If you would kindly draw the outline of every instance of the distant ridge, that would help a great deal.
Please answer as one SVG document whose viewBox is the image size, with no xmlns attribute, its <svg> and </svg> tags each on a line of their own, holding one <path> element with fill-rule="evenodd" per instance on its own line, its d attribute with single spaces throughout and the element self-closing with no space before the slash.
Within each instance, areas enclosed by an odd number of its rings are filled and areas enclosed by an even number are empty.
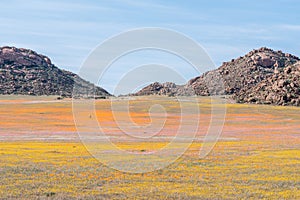
<svg viewBox="0 0 300 200">
<path fill-rule="evenodd" d="M 87 96 L 93 94 L 98 97 L 104 97 L 111 96 L 106 90 L 84 80 L 74 73 L 60 69 L 54 65 L 48 57 L 39 54 L 34 51 L 27 49 L 6 46 L 0 48 L 0 94 L 11 95 L 9 94 L 24 95 L 58 95 L 64 97 L 72 97 L 74 85 L 76 83 L 81 92 L 82 96 L 86 95 Z"/>
<path fill-rule="evenodd" d="M 292 66 L 300 60 L 298 57 L 281 51 L 275 51 L 265 47 L 251 51 L 245 55 L 227 62 L 224 62 L 218 69 L 207 72 L 190 80 L 187 84 L 179 86 L 172 83 L 154 83 L 147 86 L 133 95 L 158 95 L 179 96 L 200 95 L 198 96 L 221 95 L 234 95 L 234 97 L 238 102 L 245 103 L 268 103 L 280 105 L 298 105 L 293 99 L 293 103 L 282 101 L 269 101 L 259 100 L 258 97 L 256 102 L 251 95 L 247 91 L 256 86 L 263 81 L 272 78 L 274 74 L 283 74 L 286 68 Z M 223 87 L 219 87 L 221 82 L 223 83 Z M 280 95 L 275 99 L 282 98 Z M 276 93 L 280 94 L 283 92 L 279 91 Z M 299 75 L 294 74 L 299 79 Z"/>
</svg>

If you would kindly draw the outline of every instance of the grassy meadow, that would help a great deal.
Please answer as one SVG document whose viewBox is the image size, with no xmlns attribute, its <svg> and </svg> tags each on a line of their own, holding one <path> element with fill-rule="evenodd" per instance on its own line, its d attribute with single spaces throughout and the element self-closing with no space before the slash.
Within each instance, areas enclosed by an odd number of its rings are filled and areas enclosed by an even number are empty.
<svg viewBox="0 0 300 200">
<path fill-rule="evenodd" d="M 94 158 L 80 140 L 74 124 L 71 99 L 57 100 L 52 97 L 1 96 L 0 104 L 0 199 L 300 199 L 300 108 L 294 107 L 282 107 L 258 105 L 234 104 L 229 102 L 225 105 L 226 111 L 226 116 L 222 134 L 211 152 L 204 158 L 199 158 L 199 151 L 202 145 L 202 140 L 209 127 L 211 116 L 211 99 L 206 97 L 197 98 L 200 115 L 200 126 L 194 141 L 183 155 L 173 163 L 166 167 L 159 170 L 146 173 L 127 173 L 113 169 Z M 137 97 L 130 100 L 130 116 L 135 124 L 141 125 L 151 123 L 148 110 L 152 103 L 163 105 L 168 115 L 164 128 L 154 139 L 141 142 L 133 141 L 124 136 L 115 121 L 110 105 L 110 100 L 97 100 L 95 104 L 96 113 L 83 113 L 87 122 L 94 117 L 104 125 L 104 129 L 118 148 L 131 152 L 149 152 L 165 147 L 171 139 L 175 135 L 179 125 L 180 115 L 180 106 L 173 98 L 161 97 Z M 121 104 L 126 100 L 120 99 L 115 102 Z M 157 114 L 153 116 L 160 120 L 162 116 Z M 124 112 L 114 113 L 121 117 Z M 195 113 L 191 112 L 190 118 L 193 119 Z M 184 103 L 189 107 L 189 100 Z"/>
</svg>

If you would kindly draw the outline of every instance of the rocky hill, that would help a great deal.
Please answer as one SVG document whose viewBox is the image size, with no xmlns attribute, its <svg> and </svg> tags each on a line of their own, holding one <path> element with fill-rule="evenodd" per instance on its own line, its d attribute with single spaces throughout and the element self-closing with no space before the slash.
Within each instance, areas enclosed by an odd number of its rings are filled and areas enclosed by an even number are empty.
<svg viewBox="0 0 300 200">
<path fill-rule="evenodd" d="M 274 51 L 270 49 L 264 47 L 257 50 L 253 50 L 244 56 L 236 59 L 233 59 L 229 62 L 225 62 L 222 66 L 215 70 L 204 74 L 191 80 L 187 84 L 187 86 L 193 88 L 197 95 L 232 94 L 236 94 L 244 88 L 248 88 L 252 87 L 256 85 L 267 78 L 273 75 L 275 71 L 286 67 L 300 60 L 299 58 L 290 54 L 287 54 L 280 51 Z M 219 86 L 223 82 L 223 87 Z M 219 90 L 218 88 L 223 88 Z"/>
<path fill-rule="evenodd" d="M 284 72 L 286 68 L 294 64 L 299 61 L 299 58 L 290 54 L 279 51 L 275 51 L 268 48 L 264 47 L 259 49 L 251 51 L 246 55 L 222 64 L 218 69 L 210 71 L 190 80 L 186 85 L 179 86 L 172 83 L 164 83 L 166 84 L 155 83 L 148 86 L 139 91 L 134 95 L 149 95 L 153 94 L 160 95 L 173 95 L 177 96 L 184 95 L 198 95 L 202 96 L 215 95 L 233 95 L 241 102 L 249 102 L 247 98 L 248 94 L 246 91 L 256 86 L 264 80 L 268 80 L 274 76 Z M 278 102 L 275 103 L 281 105 L 284 103 Z M 258 104 L 261 101 L 257 101 Z"/>
<path fill-rule="evenodd" d="M 73 92 L 73 87 L 75 83 L 81 95 L 92 94 L 102 97 L 110 96 L 110 94 L 102 88 L 88 82 L 82 79 L 76 74 L 60 69 L 53 65 L 48 57 L 38 54 L 31 50 L 12 47 L 2 47 L 0 50 L 0 94 L 10 94 L 33 95 L 59 95 L 65 97 L 71 97 Z"/>
<path fill-rule="evenodd" d="M 157 95 L 175 96 L 178 95 L 186 96 L 190 96 L 194 94 L 192 89 L 190 88 L 185 87 L 185 85 L 176 85 L 175 83 L 169 82 L 163 83 L 155 82 L 151 84 L 143 88 L 143 89 L 132 95 L 137 96 Z"/>
<path fill-rule="evenodd" d="M 237 102 L 244 103 L 249 103 L 270 104 L 281 105 L 286 106 L 284 105 L 300 106 L 300 61 L 294 64 L 287 67 L 283 69 L 278 69 L 274 74 L 253 87 L 243 88 L 239 93 L 234 96 Z"/>
</svg>

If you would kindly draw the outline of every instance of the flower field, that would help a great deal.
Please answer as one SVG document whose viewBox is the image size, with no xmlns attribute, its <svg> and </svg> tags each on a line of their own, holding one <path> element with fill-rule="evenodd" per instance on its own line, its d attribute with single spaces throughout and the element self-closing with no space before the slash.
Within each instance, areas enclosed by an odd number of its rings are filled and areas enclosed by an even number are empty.
<svg viewBox="0 0 300 200">
<path fill-rule="evenodd" d="M 79 139 L 73 119 L 71 100 L 52 100 L 54 97 L 44 97 L 40 99 L 33 97 L 1 97 L 0 106 L 0 199 L 300 199 L 300 108 L 233 104 L 227 102 L 225 122 L 221 136 L 211 152 L 204 158 L 198 158 L 202 143 L 201 139 L 207 130 L 210 117 L 210 98 L 199 98 L 200 118 L 200 128 L 194 141 L 183 155 L 173 163 L 162 169 L 146 173 L 127 173 L 113 169 L 93 157 Z M 150 101 L 163 105 L 170 115 L 166 122 L 166 129 L 154 140 L 140 142 L 121 139 L 121 131 L 117 129 L 110 107 L 110 100 L 96 100 L 96 116 L 102 123 L 107 125 L 106 130 L 108 135 L 113 136 L 115 144 L 118 148 L 131 152 L 150 152 L 165 147 L 169 141 L 168 138 L 174 136 L 178 127 L 178 121 L 180 114 L 177 103 L 167 98 L 159 97 Z M 147 109 L 148 104 L 141 98 L 131 100 L 131 118 L 137 124 L 150 123 Z M 87 114 L 86 121 L 91 118 Z M 99 142 L 105 148 L 106 144 Z"/>
</svg>

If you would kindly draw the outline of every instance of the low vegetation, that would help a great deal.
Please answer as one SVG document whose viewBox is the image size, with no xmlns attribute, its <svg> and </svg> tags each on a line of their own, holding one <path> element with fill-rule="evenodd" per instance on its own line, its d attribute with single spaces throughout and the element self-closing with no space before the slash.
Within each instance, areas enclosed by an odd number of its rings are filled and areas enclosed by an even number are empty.
<svg viewBox="0 0 300 200">
<path fill-rule="evenodd" d="M 232 104 L 226 104 L 227 111 L 226 120 L 221 138 L 209 155 L 203 159 L 199 159 L 199 150 L 202 144 L 201 140 L 195 140 L 183 156 L 167 167 L 160 170 L 141 174 L 133 174 L 121 172 L 107 167 L 93 157 L 78 139 L 72 116 L 71 102 L 68 100 L 54 101 L 50 99 L 34 101 L 30 98 L 17 100 L 7 99 L 0 100 L 0 140 L 0 195 L 1 199 L 124 199 L 292 199 L 300 199 L 300 139 L 299 135 L 300 125 L 299 107 L 284 107 Z M 138 151 L 145 152 L 163 147 L 166 142 L 158 141 L 142 142 L 119 141 L 115 143 L 120 147 L 128 151 Z M 147 114 L 142 106 L 144 99 L 141 97 L 131 101 L 132 109 L 131 115 L 136 123 L 147 123 Z M 97 100 L 96 105 L 98 119 L 107 122 L 111 121 L 111 115 L 109 111 L 110 100 Z M 173 122 L 177 121 L 178 105 L 169 99 L 161 97 L 151 101 L 164 103 L 167 111 L 171 112 L 175 117 L 168 122 L 169 129 L 176 127 Z M 207 127 L 210 106 L 208 98 L 199 98 L 199 105 L 204 120 L 200 122 L 204 129 L 197 135 L 199 139 Z M 172 136 L 172 130 L 165 133 Z"/>
</svg>

